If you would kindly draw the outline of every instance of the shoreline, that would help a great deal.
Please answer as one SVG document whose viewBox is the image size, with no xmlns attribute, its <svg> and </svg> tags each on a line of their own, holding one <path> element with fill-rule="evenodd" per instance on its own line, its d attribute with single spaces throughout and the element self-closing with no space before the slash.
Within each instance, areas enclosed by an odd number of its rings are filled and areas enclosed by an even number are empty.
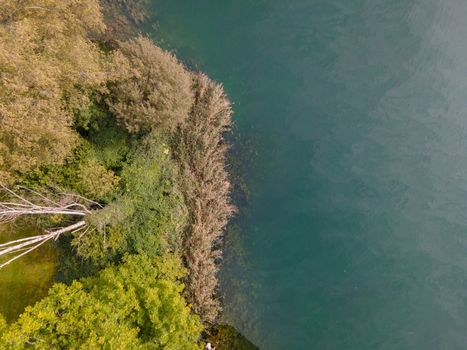
<svg viewBox="0 0 467 350">
<path fill-rule="evenodd" d="M 181 331 L 191 335 L 187 339 L 167 338 L 183 343 L 211 341 L 220 350 L 226 347 L 256 348 L 232 327 L 219 323 L 221 307 L 218 272 L 226 226 L 236 210 L 231 203 L 231 178 L 227 171 L 227 155 L 230 145 L 225 137 L 233 125 L 231 104 L 221 85 L 202 73 L 190 71 L 171 53 L 160 48 L 150 39 L 138 33 L 138 25 L 148 18 L 140 6 L 130 11 L 125 2 L 109 3 L 104 21 L 98 0 L 88 0 L 84 4 L 67 3 L 50 5 L 58 8 L 43 14 L 26 8 L 15 9 L 14 3 L 4 22 L 13 28 L 24 26 L 25 33 L 32 30 L 48 34 L 51 53 L 29 52 L 32 43 L 26 41 L 16 49 L 26 64 L 35 59 L 40 63 L 37 80 L 42 79 L 39 70 L 51 70 L 50 81 L 45 80 L 41 98 L 45 107 L 63 114 L 46 114 L 52 122 L 37 131 L 43 132 L 49 143 L 39 153 L 22 146 L 14 133 L 13 142 L 2 144 L 3 150 L 10 151 L 7 166 L 0 170 L 3 193 L 1 205 L 9 219 L 15 220 L 18 216 L 45 215 L 44 219 L 36 219 L 41 234 L 7 242 L 0 251 L 0 257 L 14 252 L 0 267 L 22 257 L 25 245 L 37 244 L 24 253 L 29 253 L 53 237 L 60 240 L 56 282 L 43 299 L 25 310 L 15 322 L 6 324 L 0 314 L 0 344 L 18 344 L 35 338 L 50 325 L 39 320 L 40 328 L 28 330 L 28 319 L 40 319 L 44 314 L 42 310 L 50 301 L 57 305 L 68 302 L 68 293 L 76 293 L 77 286 L 91 308 L 97 303 L 108 303 L 114 296 L 101 299 L 95 286 L 108 274 L 118 274 L 141 265 L 134 275 L 147 274 L 151 285 L 137 290 L 151 290 L 155 293 L 172 293 L 156 285 L 165 278 L 177 296 L 166 299 L 187 318 L 172 320 L 173 326 L 167 332 Z M 26 118 L 34 111 L 14 109 L 21 99 L 10 99 L 6 108 L 13 118 Z M 121 323 L 129 327 L 143 327 L 129 322 L 133 308 L 120 310 Z M 69 33 L 49 32 L 48 23 L 71 28 Z M 81 46 L 74 53 L 66 47 L 71 42 L 79 42 Z M 49 88 L 51 84 L 56 91 L 54 99 L 45 99 Z M 159 312 L 156 305 L 146 305 L 144 298 L 140 300 L 150 312 Z M 43 45 L 44 36 L 38 35 L 32 38 L 35 45 Z M 13 37 L 4 36 L 0 44 L 13 45 Z M 146 278 L 128 279 L 124 283 L 145 283 Z M 112 343 L 114 334 L 105 332 L 103 337 Z M 9 73 L 11 81 L 19 78 L 13 68 Z M 56 322 L 69 322 L 55 312 Z M 70 345 L 66 336 L 57 341 Z M 48 335 L 52 340 L 60 334 L 53 332 Z M 79 342 L 89 341 L 82 335 L 77 338 Z M 166 338 L 155 338 L 148 341 L 159 342 Z M 16 59 L 11 63 L 20 65 L 24 62 Z M 126 288 L 120 298 L 126 300 Z M 0 129 L 0 133 L 9 133 L 8 129 Z M 5 87 L 14 91 L 15 85 Z M 66 68 L 56 69 L 66 63 Z M 28 161 L 17 162 L 22 157 Z M 53 123 L 53 130 L 46 130 Z M 16 133 L 25 134 L 20 128 Z"/>
</svg>

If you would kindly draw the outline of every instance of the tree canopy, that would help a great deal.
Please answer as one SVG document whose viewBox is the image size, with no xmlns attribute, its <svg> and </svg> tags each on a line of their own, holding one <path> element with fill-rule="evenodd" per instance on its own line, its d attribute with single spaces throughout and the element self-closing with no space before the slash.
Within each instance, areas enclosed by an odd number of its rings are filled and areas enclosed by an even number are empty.
<svg viewBox="0 0 467 350">
<path fill-rule="evenodd" d="M 17 172 L 24 172 L 42 165 L 63 161 L 77 143 L 77 135 L 71 127 L 74 110 L 89 103 L 87 91 L 105 88 L 104 84 L 108 79 L 108 64 L 111 59 L 103 53 L 93 39 L 105 29 L 98 0 L 34 0 L 6 0 L 1 3 L 0 27 L 0 182 L 5 183 L 13 181 Z"/>
<path fill-rule="evenodd" d="M 117 67 L 122 77 L 111 86 L 111 92 L 108 99 L 110 109 L 127 129 L 131 133 L 145 132 L 159 128 L 172 130 L 184 121 L 187 117 L 193 102 L 192 81 L 190 73 L 177 60 L 172 54 L 156 46 L 149 38 L 140 37 L 121 43 L 120 50 L 128 60 L 128 64 Z"/>
<path fill-rule="evenodd" d="M 26 309 L 17 322 L 5 327 L 0 322 L 1 342 L 2 348 L 11 349 L 22 349 L 32 346 L 37 349 L 161 349 L 169 350 L 190 349 L 200 349 L 199 341 L 202 326 L 198 317 L 190 313 L 190 309 L 181 295 L 183 286 L 178 280 L 186 274 L 179 259 L 171 255 L 153 258 L 142 255 L 126 256 L 123 264 L 106 268 L 95 276 L 75 281 L 71 285 L 57 284 L 52 287 L 48 296 L 33 306 Z"/>
</svg>

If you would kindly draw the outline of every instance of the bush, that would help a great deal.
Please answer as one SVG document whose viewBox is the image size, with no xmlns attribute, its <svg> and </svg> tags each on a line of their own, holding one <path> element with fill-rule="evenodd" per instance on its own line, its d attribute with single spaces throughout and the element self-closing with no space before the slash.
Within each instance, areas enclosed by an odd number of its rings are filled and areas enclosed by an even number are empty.
<svg viewBox="0 0 467 350">
<path fill-rule="evenodd" d="M 223 230 L 234 210 L 229 198 L 230 184 L 227 172 L 225 168 L 227 145 L 223 137 L 224 132 L 228 131 L 231 125 L 231 107 L 221 86 L 211 81 L 204 75 L 197 75 L 195 79 L 195 102 L 187 123 L 176 134 L 174 140 L 175 156 L 181 168 L 182 188 L 189 211 L 188 223 L 184 243 L 184 256 L 189 272 L 187 279 L 187 288 L 189 295 L 189 299 L 195 311 L 206 321 L 213 322 L 217 316 L 220 308 L 219 302 L 216 297 L 217 283 L 217 266 L 216 261 L 221 255 L 220 249 L 216 249 L 215 245 L 222 235 Z"/>
<path fill-rule="evenodd" d="M 138 38 L 122 43 L 120 49 L 123 54 L 128 60 L 130 64 L 115 68 L 121 71 L 126 68 L 125 72 L 120 73 L 121 77 L 111 86 L 111 92 L 107 100 L 110 109 L 130 133 L 147 132 L 158 128 L 172 130 L 185 121 L 192 104 L 193 96 L 191 87 L 192 83 L 191 76 L 173 55 L 156 46 L 151 40 L 143 37 Z"/>
<path fill-rule="evenodd" d="M 120 172 L 126 160 L 131 148 L 135 147 L 137 140 L 135 140 L 129 136 L 125 129 L 121 128 L 117 125 L 114 117 L 109 115 L 99 119 L 94 123 L 94 127 L 85 136 L 92 146 L 92 152 L 94 157 L 107 168 L 113 170 L 118 173 Z"/>
<path fill-rule="evenodd" d="M 132 252 L 144 252 L 150 255 L 160 254 L 166 250 L 175 251 L 180 248 L 181 232 L 186 222 L 186 208 L 183 197 L 176 182 L 177 176 L 177 169 L 172 161 L 169 147 L 160 134 L 151 134 L 143 141 L 141 145 L 131 156 L 132 163 L 123 168 L 121 175 L 124 192 L 121 202 L 125 208 L 132 208 L 127 211 L 133 213 L 124 224 L 128 231 L 128 242 Z"/>
<path fill-rule="evenodd" d="M 116 189 L 119 182 L 119 178 L 112 170 L 108 169 L 100 162 L 96 159 L 93 147 L 89 142 L 81 139 L 79 146 L 75 148 L 70 156 L 66 158 L 64 164 L 43 166 L 35 170 L 28 173 L 20 182 L 28 187 L 33 188 L 49 187 L 66 191 L 74 192 L 93 200 L 104 200 L 109 193 Z"/>
<path fill-rule="evenodd" d="M 80 165 L 78 169 L 76 181 L 79 188 L 79 192 L 89 198 L 102 198 L 114 189 L 119 182 L 119 178 L 112 172 L 108 170 L 95 159 L 91 159 L 85 163 Z"/>
<path fill-rule="evenodd" d="M 75 239 L 73 243 L 80 255 L 86 258 L 103 259 L 127 252 L 134 253 L 144 253 L 154 257 L 168 251 L 179 251 L 181 247 L 181 234 L 186 222 L 187 212 L 183 197 L 175 181 L 178 177 L 176 168 L 171 159 L 169 147 L 164 137 L 160 134 L 152 133 L 143 139 L 138 147 L 128 154 L 127 161 L 122 167 L 120 175 L 120 188 L 111 201 L 107 206 L 88 217 L 88 222 L 97 229 L 99 234 L 86 235 L 79 239 Z M 116 246 L 119 241 L 120 247 Z"/>
</svg>

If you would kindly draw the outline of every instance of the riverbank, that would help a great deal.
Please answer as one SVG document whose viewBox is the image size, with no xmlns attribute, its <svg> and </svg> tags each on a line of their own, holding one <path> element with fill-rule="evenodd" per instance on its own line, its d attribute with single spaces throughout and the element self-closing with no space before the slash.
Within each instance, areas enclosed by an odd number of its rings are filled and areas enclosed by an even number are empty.
<svg viewBox="0 0 467 350">
<path fill-rule="evenodd" d="M 95 0 L 78 4 L 71 2 L 50 3 L 47 8 L 19 7 L 13 2 L 6 7 L 2 19 L 9 30 L 2 33 L 0 44 L 12 54 L 3 99 L 8 117 L 0 130 L 0 151 L 4 153 L 5 166 L 0 168 L 4 217 L 9 220 L 36 213 L 45 233 L 29 240 L 8 241 L 9 248 L 1 248 L 2 263 L 15 263 L 16 257 L 21 258 L 26 243 L 32 252 L 52 236 L 60 242 L 59 277 L 67 285 L 55 283 L 48 295 L 20 316 L 19 320 L 1 328 L 3 346 L 18 346 L 45 337 L 66 347 L 93 343 L 89 331 L 96 319 L 75 329 L 73 335 L 48 330 L 51 322 L 66 328 L 77 313 L 91 318 L 97 305 L 101 305 L 96 318 L 102 318 L 116 300 L 104 280 L 112 285 L 131 269 L 132 275 L 122 281 L 127 287 L 119 292 L 121 303 L 132 302 L 131 291 L 157 294 L 162 303 L 148 304 L 149 297 L 137 297 L 143 312 L 166 318 L 164 329 L 155 331 L 158 323 L 134 321 L 134 307 L 122 306 L 116 322 L 134 335 L 117 340 L 122 346 L 132 339 L 134 343 L 187 348 L 202 346 L 201 331 L 207 327 L 226 342 L 235 333 L 232 329 L 211 327 L 217 323 L 220 309 L 217 274 L 222 233 L 235 209 L 230 203 L 230 182 L 226 167 L 226 153 L 229 147 L 224 137 L 232 125 L 230 103 L 221 86 L 200 73 L 189 71 L 170 53 L 161 49 L 149 39 L 135 34 L 133 26 L 143 18 L 132 20 L 136 12 L 122 12 L 116 26 L 107 26 Z M 36 124 L 34 133 L 28 133 L 29 124 L 24 122 L 18 130 L 9 128 L 19 120 L 26 120 L 36 110 L 35 118 L 46 118 L 48 123 Z M 98 326 L 103 343 L 111 344 L 115 341 L 111 323 Z M 18 72 L 27 65 L 37 85 L 27 90 L 27 82 Z M 25 85 L 30 110 L 22 110 L 18 107 L 26 100 L 14 89 L 21 84 Z M 54 312 L 47 317 L 50 303 L 67 310 L 67 319 Z M 15 44 L 11 33 L 19 30 L 25 34 Z M 113 6 L 107 13 L 106 21 L 120 8 Z M 37 99 L 37 90 L 42 104 L 39 109 L 32 99 Z M 31 46 L 41 46 L 43 50 L 30 52 Z M 82 294 L 82 302 L 72 297 L 74 293 Z M 50 31 L 49 27 L 64 28 L 68 31 Z M 38 144 L 35 135 L 48 142 Z M 176 313 L 159 314 L 168 308 Z M 71 50 L 69 42 L 80 43 Z M 125 2 L 116 4 L 126 10 Z M 33 319 L 37 327 L 29 328 Z M 248 343 L 237 337 L 236 342 Z"/>
</svg>

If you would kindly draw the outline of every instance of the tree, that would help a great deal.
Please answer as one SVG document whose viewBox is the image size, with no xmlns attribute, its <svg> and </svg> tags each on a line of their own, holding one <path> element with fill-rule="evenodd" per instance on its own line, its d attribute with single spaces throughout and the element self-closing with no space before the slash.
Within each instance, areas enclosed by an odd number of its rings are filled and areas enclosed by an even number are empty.
<svg viewBox="0 0 467 350">
<path fill-rule="evenodd" d="M 123 265 L 109 267 L 99 272 L 97 276 L 75 281 L 69 286 L 62 284 L 57 284 L 52 287 L 48 296 L 33 306 L 27 308 L 18 321 L 7 327 L 3 332 L 0 343 L 5 349 L 22 349 L 32 346 L 37 349 L 150 349 L 159 350 L 200 349 L 199 339 L 202 328 L 199 318 L 192 314 L 181 294 L 184 286 L 178 281 L 185 273 L 179 259 L 172 255 L 151 259 L 144 255 L 126 256 Z"/>
<path fill-rule="evenodd" d="M 125 38 L 127 39 L 135 36 L 140 30 L 143 23 L 151 17 L 150 5 L 150 0 L 101 0 L 104 16 L 106 19 L 108 37 L 112 40 Z"/>
<path fill-rule="evenodd" d="M 61 200 L 54 200 L 30 189 L 22 188 L 29 194 L 29 199 L 0 184 L 0 187 L 3 191 L 4 200 L 0 201 L 0 223 L 11 221 L 23 216 L 42 216 L 46 215 L 50 216 L 71 218 L 80 217 L 81 219 L 76 222 L 65 221 L 67 224 L 63 227 L 45 230 L 45 233 L 15 240 L 0 244 L 0 258 L 7 258 L 0 265 L 0 269 L 21 257 L 36 249 L 48 241 L 53 240 L 57 240 L 62 234 L 71 232 L 83 236 L 89 231 L 90 227 L 84 219 L 84 217 L 92 213 L 90 206 L 101 206 L 97 203 L 86 199 L 80 196 L 71 194 L 62 194 Z"/>
<path fill-rule="evenodd" d="M 114 67 L 120 71 L 120 77 L 111 87 L 111 91 L 107 100 L 110 109 L 130 133 L 148 132 L 157 128 L 173 130 L 187 118 L 193 99 L 191 76 L 172 54 L 156 46 L 150 39 L 143 37 L 138 38 L 122 43 L 119 48 L 130 64 Z"/>
<path fill-rule="evenodd" d="M 105 90 L 105 83 L 109 78 L 109 65 L 112 60 L 112 55 L 104 55 L 93 39 L 102 33 L 105 28 L 102 17 L 98 0 L 5 0 L 1 2 L 0 23 L 0 183 L 6 184 L 12 182 L 22 173 L 45 164 L 58 163 L 62 162 L 75 146 L 78 138 L 72 127 L 74 111 L 89 103 L 88 96 L 91 90 Z"/>
<path fill-rule="evenodd" d="M 3 315 L 1 313 L 0 316 L 0 337 L 1 335 L 7 327 L 7 324 L 5 319 Z"/>
<path fill-rule="evenodd" d="M 207 339 L 215 345 L 215 350 L 260 350 L 252 343 L 232 326 L 224 324 L 216 325 L 208 331 Z"/>
</svg>

